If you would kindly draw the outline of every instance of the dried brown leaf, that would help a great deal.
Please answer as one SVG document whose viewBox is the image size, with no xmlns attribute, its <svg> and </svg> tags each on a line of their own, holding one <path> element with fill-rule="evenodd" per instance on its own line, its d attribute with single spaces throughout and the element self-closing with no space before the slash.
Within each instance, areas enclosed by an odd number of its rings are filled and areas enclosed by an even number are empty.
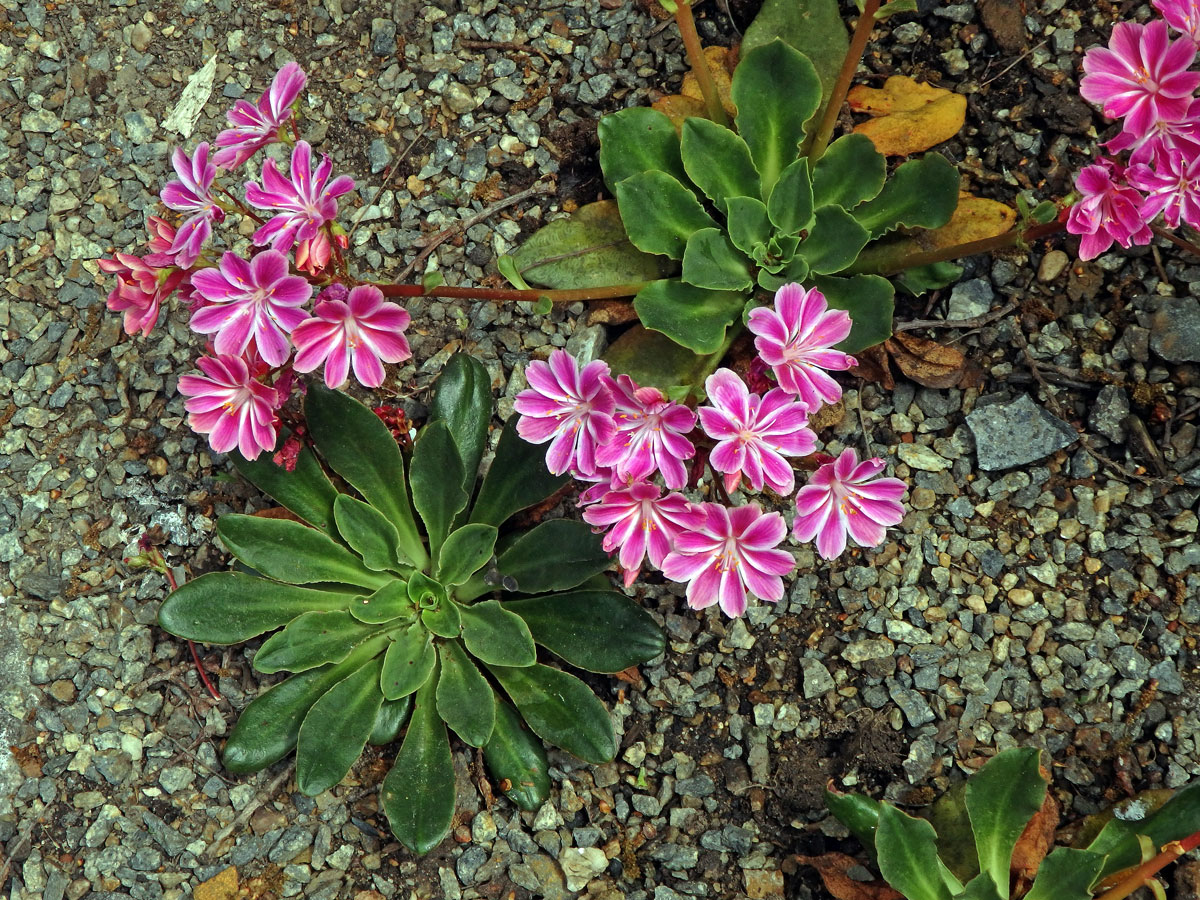
<svg viewBox="0 0 1200 900">
<path fill-rule="evenodd" d="M 1048 790 L 1043 805 L 1029 822 L 1016 844 L 1011 861 L 1011 871 L 1017 880 L 1017 895 L 1023 894 L 1030 888 L 1042 861 L 1053 847 L 1059 820 L 1059 806 L 1053 795 Z"/>
<path fill-rule="evenodd" d="M 848 371 L 853 375 L 862 378 L 867 381 L 878 383 L 886 390 L 892 390 L 895 386 L 888 359 L 888 355 L 884 345 L 880 344 L 866 349 L 854 355 L 859 364 Z"/>
<path fill-rule="evenodd" d="M 595 301 L 590 304 L 587 319 L 587 324 L 624 325 L 637 320 L 637 314 L 631 302 L 625 299 Z"/>
<path fill-rule="evenodd" d="M 925 387 L 941 389 L 957 386 L 968 369 L 966 359 L 960 351 L 928 339 L 905 333 L 898 333 L 884 343 L 900 371 L 911 380 Z"/>
<path fill-rule="evenodd" d="M 691 117 L 709 118 L 695 71 L 691 70 L 684 76 L 679 94 L 665 96 L 654 102 L 651 106 L 669 117 L 678 131 L 682 127 L 684 119 Z M 731 116 L 735 114 L 736 108 L 731 99 L 731 85 L 733 69 L 736 63 L 736 57 L 728 48 L 717 46 L 704 47 L 705 59 L 723 106 Z"/>
<path fill-rule="evenodd" d="M 256 511 L 252 515 L 263 518 L 288 520 L 298 522 L 305 525 L 309 524 L 291 511 L 283 507 L 272 507 Z"/>
<path fill-rule="evenodd" d="M 819 856 L 811 857 L 798 855 L 792 858 L 797 862 L 816 868 L 824 883 L 827 890 L 838 900 L 905 900 L 902 895 L 881 881 L 864 882 L 853 879 L 847 874 L 850 869 L 862 865 L 855 859 L 842 853 L 827 853 Z"/>
</svg>

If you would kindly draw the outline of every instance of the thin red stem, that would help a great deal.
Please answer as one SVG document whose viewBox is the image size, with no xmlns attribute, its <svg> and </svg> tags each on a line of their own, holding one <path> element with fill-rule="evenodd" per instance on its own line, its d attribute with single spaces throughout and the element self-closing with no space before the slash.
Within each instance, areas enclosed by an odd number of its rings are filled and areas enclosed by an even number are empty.
<svg viewBox="0 0 1200 900">
<path fill-rule="evenodd" d="M 206 673 L 194 642 L 188 639 L 187 643 L 193 659 L 197 672 L 202 683 L 214 700 L 220 702 L 223 698 L 211 682 Z M 166 578 L 172 592 L 178 589 L 177 580 L 159 551 L 154 550 L 160 569 Z"/>
<path fill-rule="evenodd" d="M 1157 225 L 1150 225 L 1151 229 L 1154 234 L 1165 239 L 1174 244 L 1178 247 L 1196 256 L 1200 256 L 1200 247 L 1182 238 L 1170 231 Z"/>
<path fill-rule="evenodd" d="M 1182 840 L 1168 843 L 1158 855 L 1134 869 L 1110 890 L 1100 896 L 1097 900 L 1122 900 L 1144 885 L 1151 878 L 1167 865 L 1176 860 L 1186 853 L 1200 845 L 1200 830 Z"/>
<path fill-rule="evenodd" d="M 807 154 L 810 161 L 814 162 L 822 156 L 828 146 L 842 106 L 848 93 L 855 73 L 861 60 L 871 33 L 880 4 L 880 0 L 866 0 L 863 11 L 857 20 L 847 53 L 837 77 L 828 103 Z"/>
<path fill-rule="evenodd" d="M 1022 242 L 1028 242 L 1051 236 L 1063 230 L 1066 226 L 1057 220 L 1049 223 L 1034 226 L 1023 231 L 1015 229 L 997 236 L 907 256 L 875 274 L 889 275 L 920 266 L 957 259 L 1007 248 Z"/>
<path fill-rule="evenodd" d="M 709 119 L 728 128 L 730 123 L 708 64 L 696 28 L 690 0 L 679 0 L 675 12 L 675 16 L 687 54 L 703 95 Z"/>
</svg>

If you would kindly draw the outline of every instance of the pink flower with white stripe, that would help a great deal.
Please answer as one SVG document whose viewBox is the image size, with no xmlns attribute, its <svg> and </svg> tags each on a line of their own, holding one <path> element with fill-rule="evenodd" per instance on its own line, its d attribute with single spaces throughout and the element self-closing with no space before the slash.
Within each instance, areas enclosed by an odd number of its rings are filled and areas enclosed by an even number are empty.
<svg viewBox="0 0 1200 900">
<path fill-rule="evenodd" d="M 1152 0 L 1154 8 L 1160 13 L 1169 25 L 1189 38 L 1194 42 L 1200 44 L 1200 0 Z"/>
<path fill-rule="evenodd" d="M 1100 164 L 1085 167 L 1076 178 L 1075 186 L 1084 197 L 1071 207 L 1066 224 L 1067 232 L 1081 236 L 1080 259 L 1089 260 L 1108 250 L 1115 240 L 1125 249 L 1135 243 L 1141 245 L 1150 244 L 1152 233 L 1141 212 L 1143 199 L 1137 190 L 1122 182 L 1124 170 L 1107 160 L 1101 160 Z"/>
<path fill-rule="evenodd" d="M 822 405 L 835 403 L 842 395 L 841 387 L 825 370 L 841 371 L 857 364 L 853 357 L 831 348 L 850 334 L 852 323 L 849 314 L 842 310 L 829 310 L 825 297 L 818 289 L 805 290 L 799 283 L 783 285 L 776 294 L 774 310 L 764 307 L 752 309 L 748 319 L 748 329 L 757 336 L 754 343 L 761 359 L 771 367 L 780 387 L 796 395 L 814 412 Z"/>
<path fill-rule="evenodd" d="M 234 169 L 242 165 L 260 149 L 279 140 L 279 131 L 292 115 L 292 107 L 306 83 L 307 77 L 297 62 L 289 62 L 276 73 L 269 89 L 262 94 L 256 105 L 244 100 L 238 100 L 225 116 L 233 127 L 219 133 L 215 143 L 220 149 L 214 155 L 214 163 L 221 168 Z"/>
<path fill-rule="evenodd" d="M 681 494 L 673 493 L 662 496 L 660 487 L 639 480 L 625 487 L 613 489 L 584 511 L 583 520 L 599 529 L 610 528 L 603 542 L 603 549 L 610 553 L 617 551 L 626 589 L 630 587 L 640 573 L 643 562 L 648 556 L 651 565 L 659 569 L 673 546 L 676 536 L 695 518 L 691 513 L 691 504 Z"/>
<path fill-rule="evenodd" d="M 721 368 L 706 379 L 706 389 L 711 406 L 698 409 L 701 423 L 706 433 L 718 442 L 708 458 L 714 469 L 725 474 L 726 491 L 736 490 L 744 474 L 752 490 L 761 490 L 764 484 L 780 495 L 790 494 L 794 486 L 794 472 L 783 456 L 802 456 L 814 452 L 816 444 L 816 436 L 807 426 L 808 417 L 806 404 L 795 401 L 790 393 L 778 387 L 763 396 L 751 394 L 742 380 L 732 370 Z"/>
<path fill-rule="evenodd" d="M 297 241 L 308 241 L 315 237 L 322 226 L 336 218 L 338 210 L 337 198 L 353 189 L 354 180 L 342 174 L 331 181 L 332 161 L 324 153 L 321 162 L 313 172 L 311 147 L 306 141 L 299 141 L 293 149 L 289 179 L 281 175 L 273 158 L 265 160 L 262 171 L 262 186 L 250 181 L 245 187 L 247 202 L 260 209 L 281 211 L 253 233 L 252 241 L 260 245 L 270 244 L 277 251 L 288 252 Z"/>
<path fill-rule="evenodd" d="M 261 383 L 254 377 L 247 362 L 239 357 L 221 356 L 216 358 L 202 357 L 196 362 L 204 375 L 184 375 L 179 380 L 179 390 L 186 398 L 189 425 L 196 432 L 209 435 L 210 444 L 215 451 L 227 452 L 235 448 L 247 459 L 256 459 L 260 452 L 273 450 L 276 441 L 278 422 L 277 411 L 283 400 L 275 388 Z"/>
<path fill-rule="evenodd" d="M 1124 130 L 1103 145 L 1111 154 L 1129 150 L 1129 159 L 1132 164 L 1142 163 L 1153 164 L 1171 152 L 1179 152 L 1189 157 L 1200 155 L 1200 100 L 1192 100 L 1185 117 L 1178 120 L 1157 120 L 1145 135 L 1137 136 Z"/>
<path fill-rule="evenodd" d="M 684 436 L 695 427 L 696 414 L 686 407 L 668 400 L 664 393 L 655 387 L 639 388 L 628 375 L 620 375 L 615 379 L 605 377 L 604 382 L 613 394 L 615 405 L 614 421 L 617 431 L 615 438 L 600 448 L 597 454 L 597 463 L 602 466 L 613 466 L 617 479 L 634 481 L 648 478 L 656 471 L 660 471 L 667 487 L 674 490 L 682 489 L 687 481 L 687 472 L 682 460 L 690 459 L 695 453 L 694 445 Z"/>
<path fill-rule="evenodd" d="M 144 259 L 130 254 L 115 253 L 113 259 L 100 259 L 97 264 L 104 272 L 117 275 L 117 285 L 108 295 L 107 306 L 110 310 L 124 313 L 123 324 L 126 333 L 132 335 L 140 331 L 144 335 L 149 335 L 157 321 L 162 303 L 175 291 L 185 285 L 187 273 L 177 268 L 156 266 L 150 262 L 152 254 Z"/>
<path fill-rule="evenodd" d="M 536 360 L 530 363 L 525 373 L 530 387 L 516 396 L 514 408 L 520 415 L 517 425 L 518 435 L 532 444 L 550 443 L 547 453 L 547 466 L 554 475 L 574 470 L 581 476 L 593 476 L 598 470 L 597 450 L 614 439 L 616 428 L 613 417 L 615 403 L 612 393 L 605 383 L 610 367 L 599 359 L 580 368 L 574 358 L 562 350 L 555 350 L 547 363 Z"/>
<path fill-rule="evenodd" d="M 403 333 L 412 320 L 409 313 L 397 304 L 385 301 L 381 290 L 373 285 L 359 285 L 350 290 L 345 300 L 337 299 L 321 300 L 316 306 L 315 317 L 298 325 L 291 335 L 297 351 L 293 366 L 298 372 L 309 372 L 324 364 L 324 379 L 329 388 L 337 388 L 346 383 L 351 366 L 357 380 L 366 387 L 378 387 L 386 377 L 382 362 L 397 363 L 412 357 L 410 347 Z"/>
<path fill-rule="evenodd" d="M 312 296 L 312 287 L 305 278 L 290 274 L 287 258 L 275 250 L 264 250 L 248 262 L 232 252 L 224 253 L 218 267 L 200 270 L 191 277 L 194 289 L 206 301 L 192 316 L 189 324 L 197 333 L 216 334 L 214 345 L 219 356 L 242 356 L 252 347 L 270 366 L 281 366 L 291 353 L 287 335 L 309 316 L 303 307 Z"/>
<path fill-rule="evenodd" d="M 1200 225 L 1200 156 L 1186 156 L 1176 150 L 1160 158 L 1155 169 L 1143 164 L 1131 166 L 1127 174 L 1130 185 L 1147 193 L 1140 211 L 1142 218 L 1147 222 L 1151 221 L 1161 212 L 1168 228 L 1177 228 L 1182 220 L 1194 228 Z"/>
<path fill-rule="evenodd" d="M 178 228 L 168 252 L 175 256 L 176 264 L 183 268 L 192 267 L 211 235 L 211 222 L 223 222 L 225 214 L 212 195 L 211 191 L 217 168 L 209 159 L 209 143 L 200 144 L 190 158 L 182 148 L 176 148 L 172 156 L 172 164 L 180 180 L 168 182 L 159 195 L 168 207 L 177 211 L 195 213 Z"/>
<path fill-rule="evenodd" d="M 825 560 L 833 559 L 844 551 L 848 534 L 863 547 L 876 547 L 884 541 L 887 527 L 899 524 L 905 513 L 900 501 L 907 487 L 901 479 L 889 477 L 873 480 L 887 465 L 882 459 L 874 458 L 859 462 L 855 450 L 848 448 L 836 459 L 821 466 L 796 495 L 797 514 L 793 524 L 793 534 L 797 540 L 805 542 L 815 539 L 818 552 Z"/>
<path fill-rule="evenodd" d="M 675 548 L 662 563 L 662 570 L 667 579 L 687 583 L 686 597 L 690 608 L 701 609 L 717 603 L 728 616 L 739 617 L 745 612 L 749 593 L 771 603 L 782 599 L 784 592 L 782 577 L 794 569 L 795 561 L 791 553 L 777 548 L 787 534 L 786 524 L 779 513 L 766 513 L 755 503 L 730 509 L 718 504 L 709 503 L 694 506 L 691 527 L 675 536 Z"/>
</svg>

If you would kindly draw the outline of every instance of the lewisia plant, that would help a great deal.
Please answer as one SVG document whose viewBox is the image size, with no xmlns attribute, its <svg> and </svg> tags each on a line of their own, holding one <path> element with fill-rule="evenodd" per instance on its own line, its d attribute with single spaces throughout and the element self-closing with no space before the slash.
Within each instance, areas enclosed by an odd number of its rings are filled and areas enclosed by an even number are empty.
<svg viewBox="0 0 1200 900">
<path fill-rule="evenodd" d="M 756 393 L 732 370 L 720 368 L 706 379 L 707 404 L 694 411 L 671 401 L 656 388 L 639 387 L 626 375 L 613 377 L 606 363 L 596 360 L 581 367 L 566 351 L 555 350 L 547 362 L 532 361 L 526 373 L 530 387 L 516 397 L 517 433 L 532 444 L 548 444 L 548 469 L 592 483 L 582 494 L 583 519 L 605 534 L 603 549 L 616 554 L 628 588 L 647 565 L 686 587 L 687 602 L 696 610 L 717 604 L 731 618 L 744 614 L 751 596 L 772 603 L 784 597 L 783 578 L 796 566 L 792 554 L 781 547 L 789 532 L 783 517 L 754 503 L 735 505 L 728 495 L 739 488 L 789 495 L 796 484 L 791 459 L 813 456 L 817 440 L 807 421 L 822 403 L 837 402 L 842 390 L 828 372 L 848 369 L 856 361 L 831 347 L 848 336 L 852 324 L 847 312 L 829 309 L 822 292 L 789 283 L 778 290 L 773 307 L 753 310 L 748 319 L 763 371 L 770 370 L 779 385 Z M 886 529 L 902 521 L 905 484 L 897 478 L 878 478 L 886 464 L 878 458 L 860 462 L 849 448 L 836 460 L 826 456 L 798 495 L 792 534 L 800 541 L 814 541 L 821 557 L 832 560 L 845 550 L 848 536 L 864 548 L 882 544 Z M 693 502 L 681 492 L 688 484 L 683 462 L 696 456 L 696 443 L 703 443 L 713 475 L 712 490 L 723 502 Z"/>
</svg>

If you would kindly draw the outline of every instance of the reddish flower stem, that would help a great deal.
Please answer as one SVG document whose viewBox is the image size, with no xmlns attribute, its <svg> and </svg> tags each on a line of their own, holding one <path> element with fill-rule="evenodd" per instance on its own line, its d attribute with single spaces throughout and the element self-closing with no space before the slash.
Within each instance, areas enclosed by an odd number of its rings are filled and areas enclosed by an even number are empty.
<svg viewBox="0 0 1200 900">
<path fill-rule="evenodd" d="M 675 15 L 690 63 L 698 81 L 705 103 L 709 119 L 727 128 L 731 125 L 708 65 L 696 28 L 690 0 L 678 0 Z"/>
<path fill-rule="evenodd" d="M 1113 887 L 1096 900 L 1122 900 L 1144 885 L 1160 870 L 1186 853 L 1200 845 L 1200 830 L 1181 841 L 1174 841 L 1167 844 L 1158 855 L 1132 870 Z"/>
<path fill-rule="evenodd" d="M 1066 228 L 1064 223 L 1057 221 L 1033 226 L 1023 231 L 1014 229 L 1001 235 L 907 256 L 893 264 L 885 267 L 876 274 L 887 275 L 895 274 L 907 269 L 994 251 L 1044 238 L 1058 233 Z"/>
<path fill-rule="evenodd" d="M 865 51 L 881 0 L 866 0 L 862 14 L 858 18 L 849 47 L 822 118 L 813 138 L 807 154 L 810 161 L 815 163 L 824 153 L 827 148 L 838 117 L 851 85 L 855 73 Z"/>
<path fill-rule="evenodd" d="M 1151 225 L 1150 228 L 1154 234 L 1165 239 L 1193 255 L 1200 257 L 1200 246 L 1199 246 L 1180 237 L 1169 230 L 1157 225 Z"/>
<path fill-rule="evenodd" d="M 212 698 L 220 703 L 223 698 L 208 678 L 194 642 L 190 638 L 187 642 L 200 680 Z M 178 583 L 173 573 L 161 555 L 162 554 L 155 551 L 163 573 L 167 580 L 170 588 L 173 592 L 178 589 Z"/>
</svg>

